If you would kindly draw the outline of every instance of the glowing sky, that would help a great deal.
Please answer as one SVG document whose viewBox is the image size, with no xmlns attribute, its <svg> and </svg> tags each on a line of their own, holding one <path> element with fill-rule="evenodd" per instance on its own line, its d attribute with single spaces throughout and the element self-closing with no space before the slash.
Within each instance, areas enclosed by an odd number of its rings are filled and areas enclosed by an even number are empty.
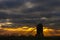
<svg viewBox="0 0 60 40">
<path fill-rule="evenodd" d="M 15 28 L 0 28 L 0 35 L 5 36 L 10 36 L 14 35 L 15 36 L 20 36 L 24 35 L 25 36 L 29 36 L 30 35 L 35 36 L 37 33 L 36 27 L 32 27 L 24 26 L 23 27 Z M 51 29 L 46 27 L 43 27 L 43 32 L 44 36 L 60 36 L 60 30 Z"/>
<path fill-rule="evenodd" d="M 55 35 L 55 32 L 56 32 L 56 35 L 60 35 L 60 32 L 59 31 L 60 31 L 60 0 L 0 0 L 0 29 L 1 31 L 0 32 L 2 32 L 2 30 L 4 30 L 5 31 L 5 28 L 9 30 L 13 30 L 13 29 L 8 29 L 9 28 L 11 27 L 11 28 L 17 28 L 21 26 L 29 25 L 28 26 L 33 27 L 33 26 L 36 26 L 39 22 L 42 22 L 44 26 L 46 26 L 48 29 L 44 29 L 44 31 L 46 31 L 46 32 L 44 32 L 45 35 L 47 34 L 47 35 L 54 34 Z M 4 28 L 4 29 L 1 29 L 1 25 L 4 25 L 2 28 Z M 15 31 L 19 29 L 14 29 Z M 2 35 L 7 32 L 4 32 Z M 8 25 L 10 26 L 8 27 Z M 12 31 L 11 33 L 13 33 Z M 9 31 L 6 31 L 9 32 Z M 47 33 L 45 34 L 45 33 Z M 47 30 L 47 31 L 46 30 Z"/>
</svg>

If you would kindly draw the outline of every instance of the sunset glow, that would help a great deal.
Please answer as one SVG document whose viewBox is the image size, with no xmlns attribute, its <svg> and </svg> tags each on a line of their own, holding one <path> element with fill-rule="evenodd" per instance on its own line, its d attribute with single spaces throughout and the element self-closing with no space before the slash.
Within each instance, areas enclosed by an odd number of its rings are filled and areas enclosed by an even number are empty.
<svg viewBox="0 0 60 40">
<path fill-rule="evenodd" d="M 45 27 L 43 27 L 43 32 L 44 36 L 60 36 L 60 31 L 58 30 L 53 29 Z"/>
<path fill-rule="evenodd" d="M 19 36 L 23 35 L 28 36 L 30 35 L 35 36 L 37 33 L 36 27 L 30 27 L 22 26 L 24 27 L 14 28 L 0 28 L 0 35 L 4 35 L 13 36 L 11 35 Z M 56 30 L 45 27 L 43 27 L 43 32 L 44 36 L 60 36 L 60 33 L 59 35 L 60 31 L 60 30 Z M 58 31 L 59 33 L 57 33 Z M 1 31 L 2 31 L 2 32 L 1 33 Z"/>
</svg>

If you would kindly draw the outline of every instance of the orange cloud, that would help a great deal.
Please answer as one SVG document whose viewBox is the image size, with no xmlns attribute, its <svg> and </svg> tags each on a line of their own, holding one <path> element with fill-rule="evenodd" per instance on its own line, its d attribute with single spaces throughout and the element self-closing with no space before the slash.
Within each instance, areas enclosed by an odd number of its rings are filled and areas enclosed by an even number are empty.
<svg viewBox="0 0 60 40">
<path fill-rule="evenodd" d="M 1 33 L 0 34 L 1 35 L 11 35 L 9 36 L 13 35 L 18 36 L 24 35 L 27 36 L 31 35 L 35 36 L 36 34 L 36 28 L 29 27 L 31 28 L 27 27 L 22 27 L 20 28 L 1 28 L 1 30 L 5 31 Z"/>
<path fill-rule="evenodd" d="M 19 36 L 23 35 L 28 36 L 30 35 L 35 36 L 37 33 L 36 27 L 32 27 L 22 26 L 24 27 L 16 28 L 0 28 L 0 35 L 6 36 L 4 35 L 9 36 L 15 35 L 13 36 Z M 44 36 L 60 36 L 60 30 L 51 29 L 46 27 L 43 27 L 43 32 Z"/>
<path fill-rule="evenodd" d="M 44 36 L 60 36 L 60 30 L 51 29 L 51 28 L 44 27 L 43 29 L 45 30 L 43 30 Z"/>
</svg>

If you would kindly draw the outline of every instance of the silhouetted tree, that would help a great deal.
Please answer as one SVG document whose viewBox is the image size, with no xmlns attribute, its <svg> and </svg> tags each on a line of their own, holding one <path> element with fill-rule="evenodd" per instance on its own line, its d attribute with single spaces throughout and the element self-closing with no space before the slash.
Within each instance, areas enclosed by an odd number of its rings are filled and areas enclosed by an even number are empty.
<svg viewBox="0 0 60 40">
<path fill-rule="evenodd" d="M 37 38 L 38 39 L 43 40 L 43 27 L 42 23 L 39 23 L 37 26 L 37 36 L 36 34 Z"/>
</svg>

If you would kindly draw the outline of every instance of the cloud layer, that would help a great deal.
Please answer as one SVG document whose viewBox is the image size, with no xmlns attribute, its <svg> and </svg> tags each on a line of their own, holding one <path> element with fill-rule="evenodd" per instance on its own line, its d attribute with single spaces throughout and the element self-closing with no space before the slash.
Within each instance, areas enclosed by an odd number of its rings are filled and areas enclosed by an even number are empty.
<svg viewBox="0 0 60 40">
<path fill-rule="evenodd" d="M 27 23 L 36 24 L 40 22 L 40 21 L 43 22 L 44 25 L 57 29 L 60 29 L 60 20 L 59 22 L 60 18 L 59 19 L 60 15 L 60 1 L 58 0 L 0 0 L 0 19 L 7 18 L 8 18 L 12 19 L 12 22 L 18 22 Z M 13 18 L 14 18 L 14 19 L 13 20 Z M 22 20 L 21 21 L 21 19 L 22 19 Z"/>
</svg>

